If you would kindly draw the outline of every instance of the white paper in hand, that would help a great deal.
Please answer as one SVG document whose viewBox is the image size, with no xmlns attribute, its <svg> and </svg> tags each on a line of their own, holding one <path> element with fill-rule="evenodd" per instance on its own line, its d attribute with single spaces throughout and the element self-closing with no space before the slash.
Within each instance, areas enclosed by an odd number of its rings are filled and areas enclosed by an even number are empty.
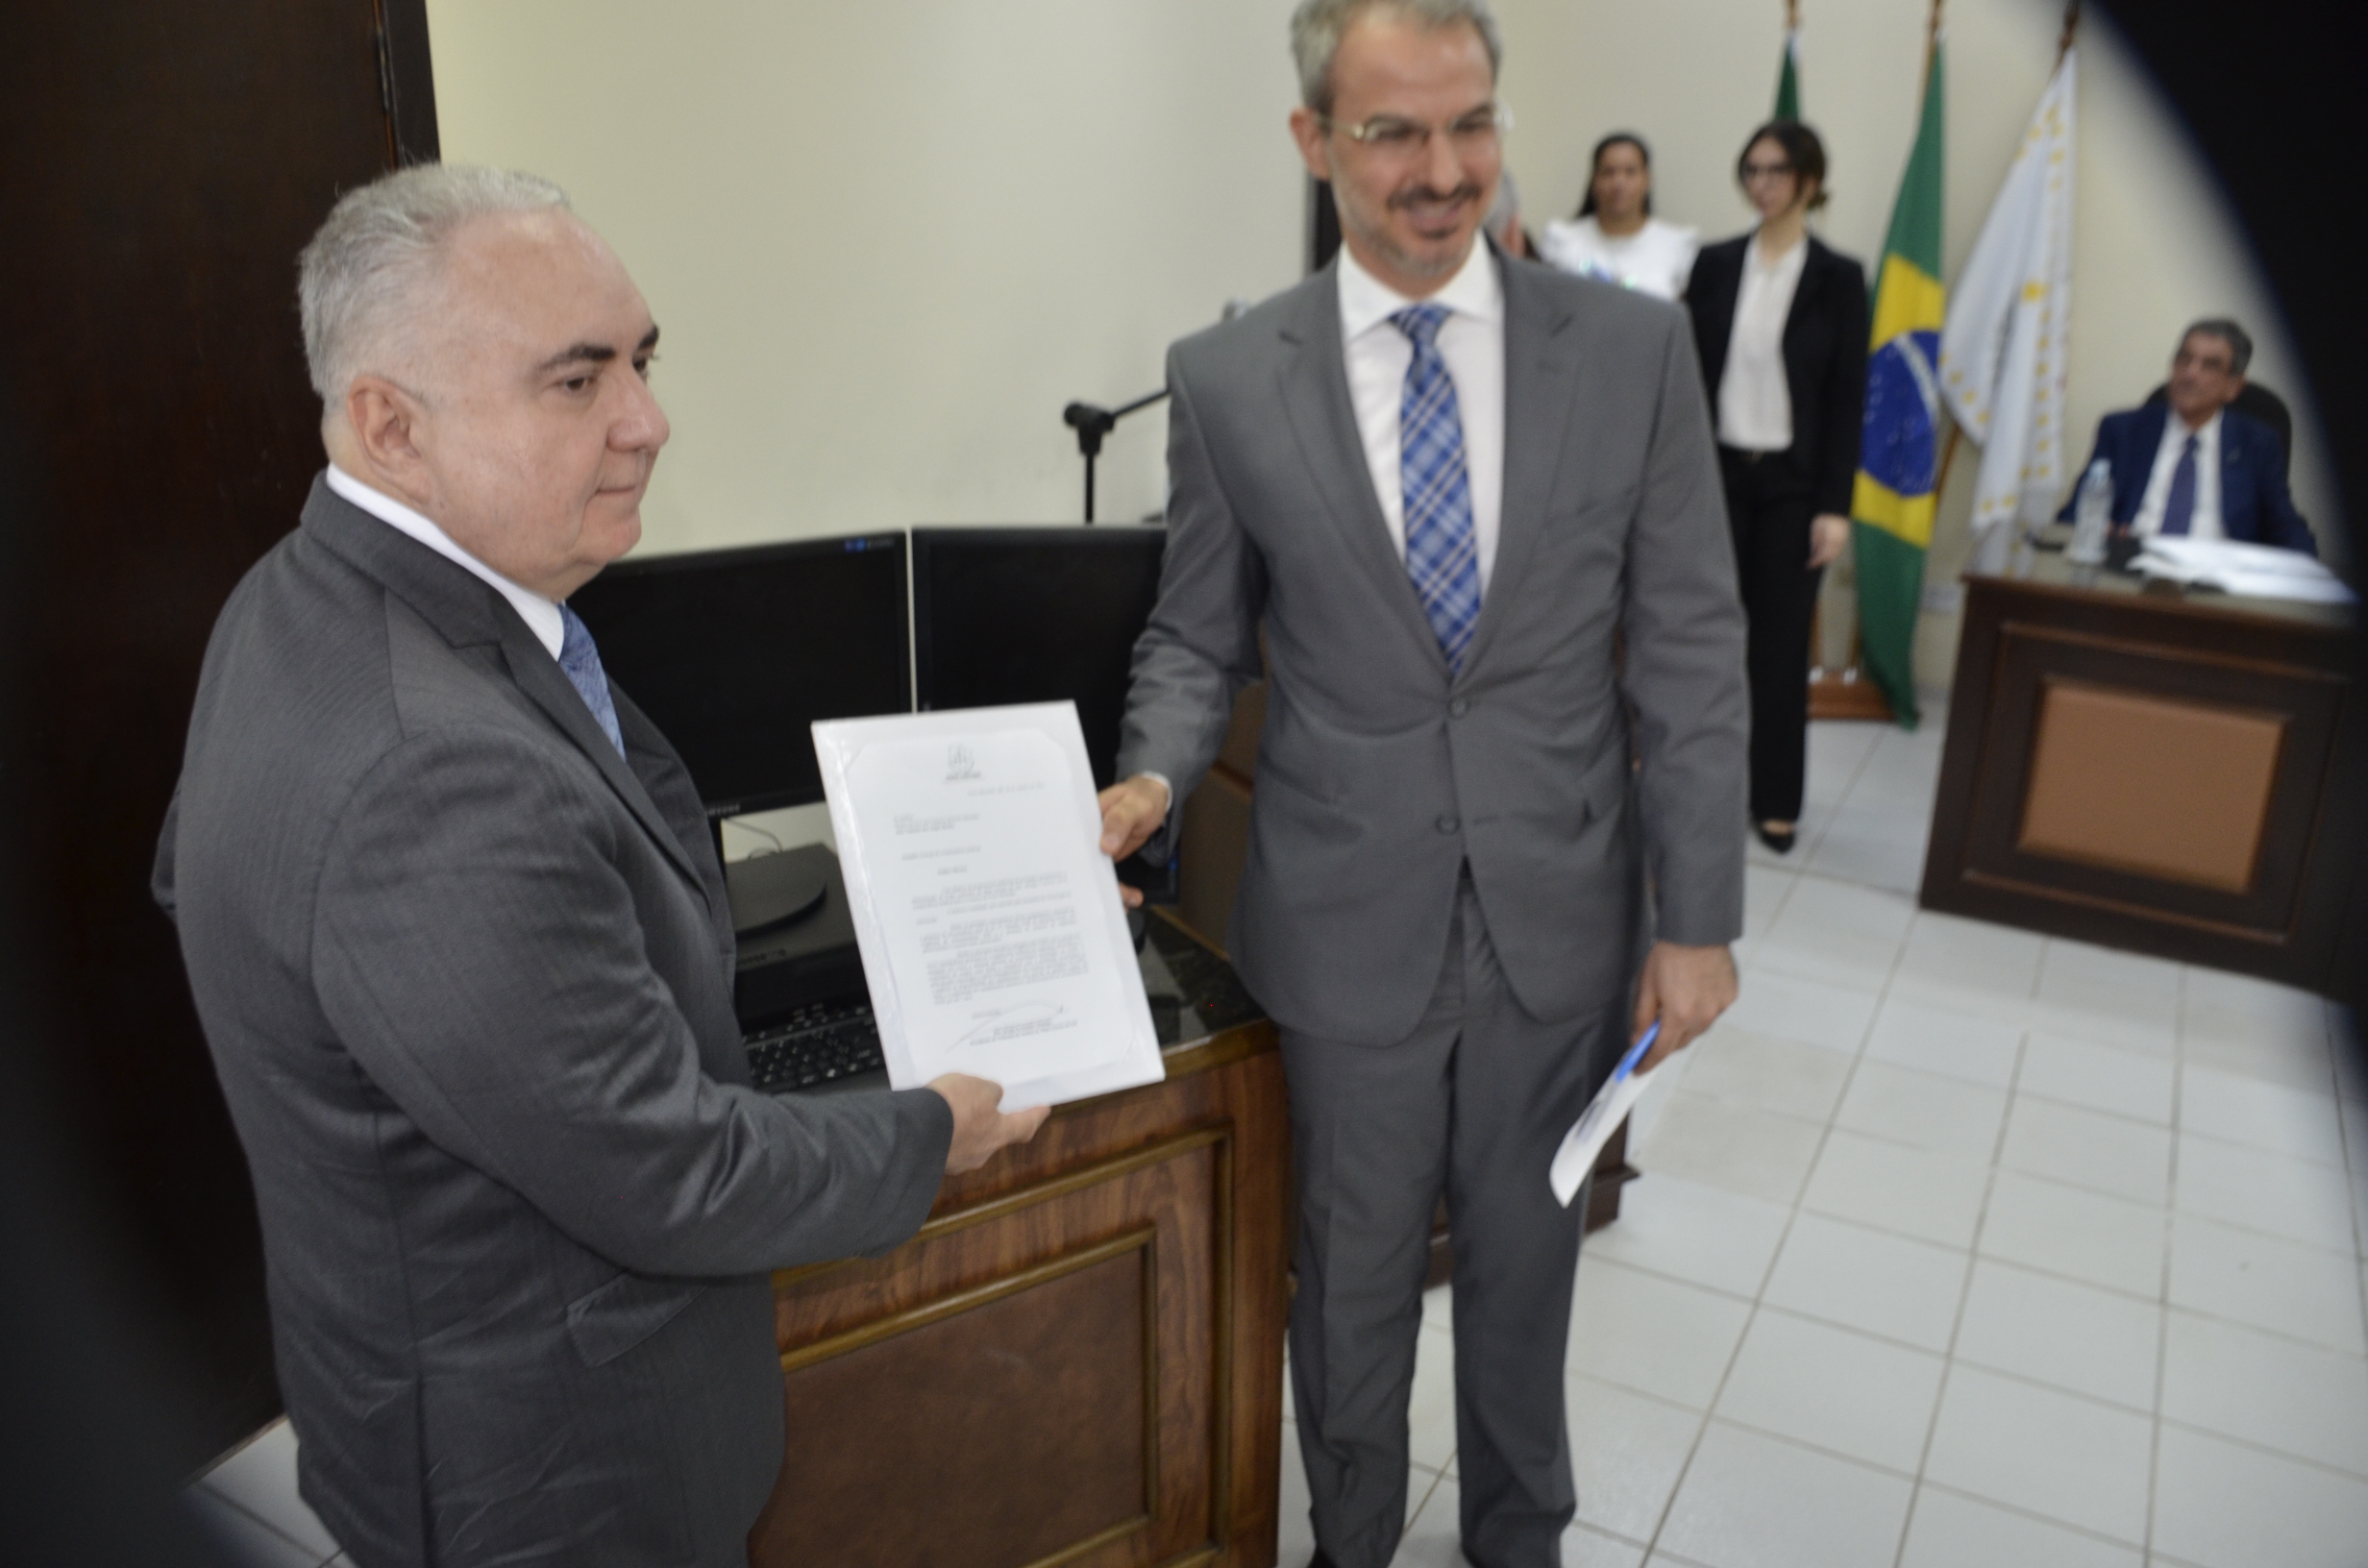
<svg viewBox="0 0 2368 1568">
<path fill-rule="evenodd" d="M 916 1088 L 946 1072 L 964 1072 L 1004 1085 L 1003 1110 L 1060 1103 L 1162 1079 L 1164 1070 L 1112 864 L 1099 850 L 1101 820 L 1073 703 L 1067 702 L 817 723 L 812 726 L 857 939 L 892 1086 Z"/>
<path fill-rule="evenodd" d="M 1566 1208 L 1594 1165 L 1606 1142 L 1648 1087 L 1646 1077 L 1635 1069 L 1657 1039 L 1660 1026 L 1656 1021 L 1629 1050 L 1563 1140 L 1550 1165 L 1549 1182 L 1559 1204 Z"/>
</svg>

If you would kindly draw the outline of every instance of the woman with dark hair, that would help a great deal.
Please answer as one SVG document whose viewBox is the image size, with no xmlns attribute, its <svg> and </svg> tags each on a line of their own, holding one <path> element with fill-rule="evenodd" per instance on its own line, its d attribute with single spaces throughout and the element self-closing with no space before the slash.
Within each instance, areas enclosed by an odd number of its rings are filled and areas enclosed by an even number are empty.
<svg viewBox="0 0 2368 1568">
<path fill-rule="evenodd" d="M 1748 618 L 1747 665 L 1752 707 L 1750 816 L 1761 841 L 1780 854 L 1794 845 L 1805 776 L 1809 631 L 1821 573 L 1850 539 L 1849 507 L 1859 459 L 1869 329 L 1867 289 L 1862 265 L 1808 233 L 1807 215 L 1826 202 L 1824 148 L 1811 127 L 1782 119 L 1754 131 L 1738 161 L 1738 182 L 1761 219 L 1754 231 L 1701 251 L 1687 291 L 1706 386 L 1711 392 L 1741 595 Z"/>
<path fill-rule="evenodd" d="M 1644 141 L 1633 133 L 1616 132 L 1597 142 L 1591 159 L 1590 187 L 1574 220 L 1549 222 L 1538 245 L 1542 257 L 1562 270 L 1600 279 L 1668 300 L 1681 298 L 1698 248 L 1697 231 L 1652 218 L 1650 155 Z"/>
</svg>

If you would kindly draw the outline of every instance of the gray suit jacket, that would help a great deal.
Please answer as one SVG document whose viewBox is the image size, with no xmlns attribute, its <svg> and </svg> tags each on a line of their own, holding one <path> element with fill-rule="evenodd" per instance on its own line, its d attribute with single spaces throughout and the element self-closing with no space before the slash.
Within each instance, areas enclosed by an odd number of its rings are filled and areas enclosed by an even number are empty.
<svg viewBox="0 0 2368 1568">
<path fill-rule="evenodd" d="M 1506 453 L 1499 551 L 1461 678 L 1453 678 L 1388 534 L 1358 434 L 1344 366 L 1334 268 L 1171 350 L 1169 545 L 1159 600 L 1136 653 L 1119 772 L 1164 772 L 1183 799 L 1215 758 L 1237 690 L 1260 675 L 1262 629 L 1271 672 L 1248 848 L 1229 945 L 1244 980 L 1277 1021 L 1303 1032 L 1376 1045 L 1404 1038 L 1416 1025 L 1438 975 L 1461 866 L 1468 863 L 1508 981 L 1524 1008 L 1541 1018 L 1566 1018 L 1612 1001 L 1631 981 L 1645 876 L 1650 875 L 1658 937 L 1693 945 L 1728 943 L 1740 933 L 1746 723 L 1742 619 L 1705 397 L 1684 312 L 1628 291 L 1499 257 L 1506 306 Z"/>
<path fill-rule="evenodd" d="M 221 614 L 205 661 L 175 806 L 160 842 L 156 893 L 175 918 L 196 1003 L 254 1178 L 265 1242 L 279 1381 L 301 1443 L 302 1492 L 358 1564 L 737 1564 L 781 1461 L 784 1412 L 766 1270 L 890 1246 L 914 1233 L 937 1191 L 952 1125 L 945 1101 L 926 1090 L 800 1102 L 752 1091 L 730 1000 L 734 942 L 721 877 L 688 774 L 648 719 L 617 693 L 629 768 L 545 649 L 493 588 L 315 483 L 301 525 L 248 574 Z"/>
</svg>

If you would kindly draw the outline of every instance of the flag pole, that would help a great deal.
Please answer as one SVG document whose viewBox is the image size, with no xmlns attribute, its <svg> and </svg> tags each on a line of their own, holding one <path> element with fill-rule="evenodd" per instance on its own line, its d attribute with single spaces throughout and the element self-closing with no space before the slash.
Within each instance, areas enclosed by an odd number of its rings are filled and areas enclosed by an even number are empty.
<svg viewBox="0 0 2368 1568">
<path fill-rule="evenodd" d="M 1961 429 L 1953 413 L 1949 417 L 1949 430 L 1936 474 L 1934 492 L 1936 498 L 1946 481 L 1960 439 Z"/>
<path fill-rule="evenodd" d="M 1847 657 L 1838 669 L 1828 669 L 1823 658 L 1822 602 L 1813 607 L 1809 672 L 1810 718 L 1890 723 L 1896 717 L 1878 684 L 1865 677 L 1861 632 L 1854 616 Z M 1941 24 L 1943 0 L 1933 0 L 1928 24 L 1927 51 L 1918 94 L 1929 91 L 1931 69 Z M 1936 499 L 1954 453 L 1958 431 L 1953 419 L 1933 490 Z M 1788 28 L 1797 28 L 1798 0 L 1787 0 Z"/>
<path fill-rule="evenodd" d="M 1936 469 L 1933 488 L 1936 503 L 1945 483 L 1958 446 L 1961 430 L 1953 412 L 1947 412 L 1948 432 Z M 1943 0 L 1933 0 L 1925 72 L 1925 89 L 1929 91 L 1931 70 L 1941 30 Z M 2066 41 L 2082 0 L 2067 0 Z"/>
<path fill-rule="evenodd" d="M 1932 519 L 1957 434 L 1953 420 L 1949 437 L 1931 475 L 1930 487 L 1911 497 L 1891 494 L 1862 466 L 1852 514 L 1861 615 L 1852 628 L 1850 661 L 1837 674 L 1821 666 L 1822 646 L 1813 646 L 1810 690 L 1812 717 L 1868 719 L 1903 717 L 1912 726 L 1914 718 L 1911 664 L 1917 603 L 1885 599 L 1884 667 L 1903 689 L 1901 713 L 1893 714 L 1888 695 L 1868 662 L 1865 619 L 1870 569 L 1866 546 L 1883 538 L 1874 577 L 1886 593 L 1912 594 L 1922 578 Z M 1892 293 L 1885 287 L 1896 259 L 1906 283 L 1920 276 L 1924 289 L 1939 296 L 1938 199 L 1941 147 L 1936 91 L 1945 14 L 1944 0 L 1931 0 L 1925 59 L 1920 72 L 1918 130 L 1894 209 L 1874 302 L 1878 323 Z M 1912 288 L 1897 301 L 1911 318 L 1932 304 Z M 1860 515 L 1858 504 L 1864 498 L 1877 507 L 1875 521 Z M 1940 438 L 1936 415 L 1927 427 L 1928 438 Z M 1894 338 L 1925 328 L 1895 325 Z M 1926 325 L 1936 331 L 1944 324 L 1936 319 Z M 1912 185 L 1918 206 L 1909 206 Z"/>
<path fill-rule="evenodd" d="M 2081 15 L 2082 0 L 2067 0 L 2060 41 L 2058 60 L 2059 66 L 2074 45 Z"/>
<path fill-rule="evenodd" d="M 1796 120 L 1800 117 L 1798 63 L 1796 52 L 1799 36 L 1799 0 L 1786 0 L 1786 28 L 1772 118 Z"/>
</svg>

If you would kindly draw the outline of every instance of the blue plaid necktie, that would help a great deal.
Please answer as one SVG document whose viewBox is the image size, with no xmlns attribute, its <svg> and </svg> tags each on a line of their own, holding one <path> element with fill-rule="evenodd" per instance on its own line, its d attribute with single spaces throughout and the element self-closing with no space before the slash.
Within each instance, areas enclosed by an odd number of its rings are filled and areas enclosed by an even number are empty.
<svg viewBox="0 0 2368 1568">
<path fill-rule="evenodd" d="M 2162 535 L 2186 535 L 2191 527 L 2197 481 L 2197 456 L 2200 439 L 2191 432 L 2186 438 L 2174 469 L 2159 529 Z"/>
<path fill-rule="evenodd" d="M 557 660 L 565 675 L 581 697 L 604 734 L 623 757 L 625 749 L 618 719 L 593 638 L 577 613 L 562 602 L 559 606 L 563 628 L 563 644 Z"/>
<path fill-rule="evenodd" d="M 1407 572 L 1452 673 L 1459 674 L 1480 613 L 1481 594 L 1471 497 L 1457 394 L 1447 367 L 1436 345 L 1437 334 L 1450 311 L 1444 306 L 1426 304 L 1407 307 L 1388 318 L 1414 345 L 1401 394 L 1401 479 Z"/>
</svg>

